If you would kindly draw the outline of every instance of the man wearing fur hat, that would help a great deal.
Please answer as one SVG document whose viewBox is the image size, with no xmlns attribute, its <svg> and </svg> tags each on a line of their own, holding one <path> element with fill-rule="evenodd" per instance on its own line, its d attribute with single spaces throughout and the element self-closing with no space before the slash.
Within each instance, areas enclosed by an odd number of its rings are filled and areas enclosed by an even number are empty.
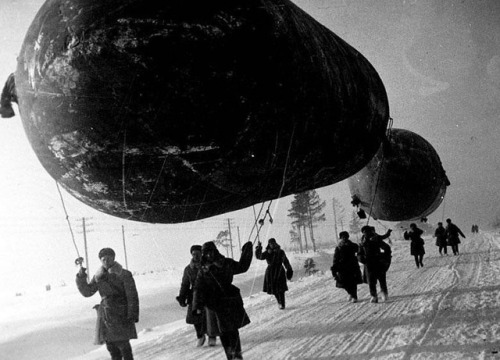
<svg viewBox="0 0 500 360">
<path fill-rule="evenodd" d="M 242 354 L 239 329 L 251 322 L 244 308 L 239 288 L 232 284 L 234 275 L 246 272 L 251 264 L 253 255 L 252 242 L 248 242 L 241 248 L 241 256 L 239 262 L 225 257 L 218 251 L 214 241 L 203 243 L 201 269 L 198 273 L 194 288 L 193 303 L 193 312 L 201 314 L 205 307 L 214 312 L 216 316 L 215 321 L 211 321 L 211 317 L 207 317 L 207 323 L 208 333 L 220 333 L 220 339 L 228 360 L 242 359 Z"/>
<path fill-rule="evenodd" d="M 123 268 L 115 259 L 115 252 L 110 248 L 103 248 L 98 255 L 102 265 L 88 283 L 86 269 L 82 267 L 76 277 L 76 283 L 79 291 L 85 297 L 90 297 L 98 291 L 101 296 L 101 303 L 97 306 L 98 316 L 96 330 L 95 344 L 101 344 L 105 343 L 112 360 L 134 360 L 129 340 L 138 338 L 135 325 L 139 318 L 139 301 L 134 279 L 130 271 Z"/>
</svg>

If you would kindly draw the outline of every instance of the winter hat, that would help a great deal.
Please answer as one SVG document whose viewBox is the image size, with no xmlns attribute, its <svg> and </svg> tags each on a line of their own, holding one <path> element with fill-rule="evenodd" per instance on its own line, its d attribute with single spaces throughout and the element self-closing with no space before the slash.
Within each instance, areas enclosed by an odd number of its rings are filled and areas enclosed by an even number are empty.
<svg viewBox="0 0 500 360">
<path fill-rule="evenodd" d="M 200 245 L 193 245 L 192 247 L 191 245 L 190 252 L 191 254 L 194 251 L 200 251 L 201 253 L 202 249 L 202 246 Z"/>
<path fill-rule="evenodd" d="M 99 251 L 98 257 L 100 260 L 103 256 L 107 255 L 115 257 L 115 253 L 113 249 L 109 248 L 104 248 Z"/>
<path fill-rule="evenodd" d="M 208 241 L 210 242 L 205 242 L 202 247 L 202 252 L 206 252 L 212 250 L 217 251 L 217 248 L 214 242 L 212 241 Z"/>
<path fill-rule="evenodd" d="M 274 239 L 276 238 L 271 238 L 268 240 L 268 244 L 277 244 L 276 240 Z"/>
<path fill-rule="evenodd" d="M 371 226 L 367 225 L 366 225 L 362 227 L 361 230 L 362 233 L 367 232 L 369 232 L 371 230 Z"/>
<path fill-rule="evenodd" d="M 349 233 L 347 231 L 343 231 L 339 233 L 339 237 L 342 238 L 344 238 L 344 236 L 347 240 L 349 237 Z"/>
</svg>

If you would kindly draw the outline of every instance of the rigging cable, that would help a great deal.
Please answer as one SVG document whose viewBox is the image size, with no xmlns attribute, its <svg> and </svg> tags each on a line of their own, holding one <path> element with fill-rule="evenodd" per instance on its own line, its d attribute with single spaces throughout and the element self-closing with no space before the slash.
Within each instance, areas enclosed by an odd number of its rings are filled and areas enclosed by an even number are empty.
<svg viewBox="0 0 500 360">
<path fill-rule="evenodd" d="M 75 239 L 74 235 L 66 208 L 64 202 L 64 201 L 59 185 L 57 181 L 55 181 L 56 183 L 56 185 L 61 201 L 64 212 L 65 212 L 66 220 L 68 224 L 72 239 L 78 258 L 77 260 L 81 258 Z M 77 261 L 74 262 L 77 264 L 79 264 L 75 262 Z M 81 262 L 80 265 L 81 267 Z"/>
</svg>

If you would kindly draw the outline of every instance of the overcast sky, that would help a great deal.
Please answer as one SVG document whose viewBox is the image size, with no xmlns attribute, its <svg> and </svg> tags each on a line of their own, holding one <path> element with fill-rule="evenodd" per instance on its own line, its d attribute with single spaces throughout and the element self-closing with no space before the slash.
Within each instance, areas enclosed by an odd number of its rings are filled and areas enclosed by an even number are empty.
<svg viewBox="0 0 500 360">
<path fill-rule="evenodd" d="M 449 216 L 466 231 L 473 222 L 484 226 L 500 214 L 499 208 L 500 149 L 498 145 L 500 108 L 500 1 L 400 0 L 296 0 L 295 3 L 358 50 L 374 65 L 387 89 L 393 126 L 413 131 L 422 136 L 437 150 L 451 183 L 444 204 L 428 218 L 433 222 Z M 73 264 L 76 253 L 55 182 L 41 166 L 27 141 L 20 117 L 0 121 L 0 166 L 2 173 L 0 180 L 0 280 L 5 284 L 13 284 L 29 278 L 34 281 L 52 281 L 72 276 L 76 270 Z M 156 225 L 125 221 L 95 211 L 62 192 L 79 251 L 83 252 L 81 228 L 81 217 L 88 217 L 91 267 L 95 270 L 98 249 L 109 245 L 121 251 L 122 225 L 125 229 L 130 269 L 162 268 L 187 262 L 189 258 L 188 249 L 193 244 L 211 240 L 227 223 L 227 218 L 231 218 L 235 237 L 238 226 L 242 241 L 247 241 L 254 221 L 252 208 L 198 222 L 176 225 Z M 39 0 L 1 0 L 0 5 L 0 85 L 16 67 L 16 59 L 28 27 L 43 2 Z M 290 227 L 286 215 L 290 198 L 273 202 L 271 210 L 276 219 L 274 225 L 267 224 L 263 229 L 263 238 L 273 236 L 283 243 L 288 241 Z M 342 200 L 349 212 L 349 195 L 345 182 L 319 190 L 322 198 L 328 201 L 334 196 Z M 332 230 L 331 221 L 324 225 L 327 232 Z M 119 252 L 118 260 L 124 264 L 123 255 Z"/>
</svg>

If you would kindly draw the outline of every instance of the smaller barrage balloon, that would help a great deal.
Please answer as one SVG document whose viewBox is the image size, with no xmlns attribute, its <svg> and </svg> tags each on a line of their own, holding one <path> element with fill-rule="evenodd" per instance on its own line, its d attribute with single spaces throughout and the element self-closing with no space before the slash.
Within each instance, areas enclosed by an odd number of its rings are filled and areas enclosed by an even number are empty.
<svg viewBox="0 0 500 360">
<path fill-rule="evenodd" d="M 372 160 L 360 171 L 348 179 L 348 183 L 353 202 L 375 219 L 389 221 L 404 221 L 420 219 L 430 214 L 438 208 L 444 198 L 446 189 L 450 184 L 437 153 L 430 143 L 420 136 L 410 131 L 401 129 L 392 129 L 388 137 Z"/>
</svg>

